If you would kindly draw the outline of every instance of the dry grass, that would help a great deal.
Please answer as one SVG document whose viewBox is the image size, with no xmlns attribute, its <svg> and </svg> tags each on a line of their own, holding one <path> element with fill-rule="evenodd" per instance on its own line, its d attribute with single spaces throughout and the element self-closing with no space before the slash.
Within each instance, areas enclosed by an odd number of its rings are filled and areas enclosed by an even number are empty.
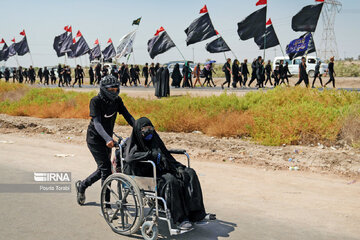
<svg viewBox="0 0 360 240">
<path fill-rule="evenodd" d="M 297 144 L 304 144 L 321 142 L 328 145 L 332 144 L 343 138 L 355 145 L 359 143 L 359 131 L 360 127 L 359 108 L 355 110 L 354 106 L 360 106 L 360 94 L 356 92 L 330 90 L 322 91 L 297 87 L 293 88 L 284 88 L 280 87 L 266 92 L 251 92 L 242 97 L 224 94 L 219 96 L 197 97 L 185 96 L 155 100 L 128 97 L 127 95 L 121 95 L 126 106 L 131 114 L 136 118 L 143 116 L 149 117 L 159 131 L 185 132 L 200 131 L 208 135 L 220 137 L 240 137 L 249 136 L 256 142 L 266 145 Z M 11 88 L 4 83 L 0 83 L 0 91 L 3 95 L 12 92 L 16 98 L 10 97 L 0 102 L 0 113 L 18 116 L 33 116 L 43 118 L 89 118 L 89 102 L 96 92 L 87 93 L 70 91 L 59 89 L 31 88 L 25 92 L 21 87 Z M 127 124 L 122 117 L 117 117 L 117 123 L 123 125 Z"/>
<path fill-rule="evenodd" d="M 355 147 L 359 148 L 360 146 L 360 106 L 356 106 L 352 112 L 352 113 L 347 116 L 344 121 L 341 130 L 340 135 L 340 139 L 342 139 L 348 144 Z"/>
</svg>

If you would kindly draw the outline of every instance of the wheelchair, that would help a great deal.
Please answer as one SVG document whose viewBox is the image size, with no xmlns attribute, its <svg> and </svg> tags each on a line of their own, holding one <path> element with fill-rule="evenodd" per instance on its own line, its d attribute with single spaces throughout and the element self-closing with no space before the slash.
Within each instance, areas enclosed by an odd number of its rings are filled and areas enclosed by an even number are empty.
<svg viewBox="0 0 360 240">
<path fill-rule="evenodd" d="M 140 162 L 152 165 L 153 173 L 153 177 L 141 177 L 133 175 L 128 175 L 124 173 L 124 162 L 123 153 L 125 140 L 115 134 L 118 140 L 115 144 L 115 155 L 112 162 L 113 172 L 105 181 L 101 190 L 101 197 L 100 202 L 102 215 L 107 223 L 115 233 L 123 235 L 131 235 L 137 232 L 141 228 L 141 234 L 145 240 L 153 240 L 158 238 L 159 231 L 158 226 L 159 220 L 166 221 L 170 235 L 178 235 L 192 230 L 183 230 L 172 227 L 170 210 L 167 207 L 165 199 L 157 195 L 156 166 L 154 162 L 149 160 Z M 172 154 L 181 154 L 186 156 L 188 168 L 190 166 L 190 157 L 186 150 L 178 149 L 172 149 L 168 151 Z M 110 202 L 105 201 L 106 191 L 110 191 Z M 110 205 L 114 213 L 109 215 L 105 208 Z M 120 162 L 120 168 L 118 165 Z"/>
</svg>

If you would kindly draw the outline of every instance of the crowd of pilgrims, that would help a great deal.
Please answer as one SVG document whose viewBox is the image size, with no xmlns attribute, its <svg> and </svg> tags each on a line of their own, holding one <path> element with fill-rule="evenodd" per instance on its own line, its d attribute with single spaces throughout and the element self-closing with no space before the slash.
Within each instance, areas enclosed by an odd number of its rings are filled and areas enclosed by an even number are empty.
<svg viewBox="0 0 360 240">
<path fill-rule="evenodd" d="M 140 76 L 144 78 L 144 86 L 148 87 L 152 84 L 155 88 L 155 96 L 160 97 L 170 96 L 170 86 L 177 88 L 193 88 L 198 84 L 202 87 L 216 87 L 212 76 L 216 73 L 211 62 L 201 67 L 200 62 L 192 69 L 189 63 L 185 62 L 180 71 L 180 65 L 176 63 L 171 74 L 166 66 L 162 66 L 158 63 L 145 64 L 142 69 L 137 65 L 130 65 L 123 63 L 118 69 L 115 64 L 111 69 L 105 65 L 98 64 L 94 67 L 89 67 L 88 74 L 90 81 L 90 85 L 95 85 L 100 83 L 101 78 L 109 74 L 113 75 L 120 81 L 122 86 L 136 86 L 141 85 Z M 269 83 L 271 87 L 283 84 L 289 85 L 289 78 L 291 74 L 288 67 L 288 63 L 281 59 L 279 64 L 273 70 L 270 59 L 266 64 L 260 55 L 251 62 L 251 75 L 248 66 L 247 58 L 241 63 L 236 59 L 231 63 L 230 57 L 222 67 L 225 77 L 225 81 L 221 85 L 222 89 L 226 84 L 228 88 L 246 87 L 251 87 L 252 83 L 255 83 L 255 87 L 262 88 Z M 72 81 L 72 69 L 67 65 L 63 65 L 59 64 L 56 70 L 54 67 L 50 69 L 46 67 L 37 69 L 37 73 L 31 65 L 28 69 L 20 67 L 16 68 L 5 68 L 4 72 L 0 72 L 0 80 L 3 76 L 8 83 L 12 70 L 12 78 L 13 82 L 26 83 L 34 84 L 37 76 L 42 84 L 46 85 L 53 84 L 58 84 L 59 87 L 69 86 L 73 87 L 77 83 L 80 88 L 84 81 L 85 74 L 83 68 L 78 64 L 74 70 L 74 81 Z M 334 58 L 332 57 L 328 66 L 328 71 L 330 78 L 328 82 L 324 85 L 323 84 L 320 72 L 320 60 L 316 66 L 312 86 L 313 88 L 318 77 L 322 87 L 332 82 L 334 89 L 335 85 Z M 299 81 L 294 85 L 298 85 L 303 82 L 309 88 L 309 79 L 306 68 L 306 60 L 303 56 L 299 69 Z M 201 78 L 205 79 L 202 84 Z M 172 80 L 170 85 L 170 76 Z"/>
</svg>

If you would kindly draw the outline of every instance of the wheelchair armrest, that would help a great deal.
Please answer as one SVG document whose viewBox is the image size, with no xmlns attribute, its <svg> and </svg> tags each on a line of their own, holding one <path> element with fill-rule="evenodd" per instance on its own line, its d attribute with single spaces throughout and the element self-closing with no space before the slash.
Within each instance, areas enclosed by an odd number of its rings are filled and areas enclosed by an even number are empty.
<svg viewBox="0 0 360 240">
<path fill-rule="evenodd" d="M 190 168 L 190 157 L 188 153 L 187 154 L 186 150 L 182 149 L 168 149 L 168 151 L 172 154 L 182 154 L 186 155 L 187 158 L 188 168 Z"/>
<path fill-rule="evenodd" d="M 172 154 L 185 154 L 186 152 L 186 150 L 182 149 L 168 149 L 168 151 Z"/>
</svg>

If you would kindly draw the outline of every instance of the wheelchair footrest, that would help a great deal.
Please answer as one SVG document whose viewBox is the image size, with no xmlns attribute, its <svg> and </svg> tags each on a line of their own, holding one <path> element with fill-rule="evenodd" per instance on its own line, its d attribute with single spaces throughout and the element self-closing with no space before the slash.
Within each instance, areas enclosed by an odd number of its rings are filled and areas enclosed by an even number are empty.
<svg viewBox="0 0 360 240">
<path fill-rule="evenodd" d="M 193 230 L 195 228 L 192 228 L 187 230 L 175 229 L 170 229 L 170 235 L 177 235 L 185 233 Z"/>
</svg>

